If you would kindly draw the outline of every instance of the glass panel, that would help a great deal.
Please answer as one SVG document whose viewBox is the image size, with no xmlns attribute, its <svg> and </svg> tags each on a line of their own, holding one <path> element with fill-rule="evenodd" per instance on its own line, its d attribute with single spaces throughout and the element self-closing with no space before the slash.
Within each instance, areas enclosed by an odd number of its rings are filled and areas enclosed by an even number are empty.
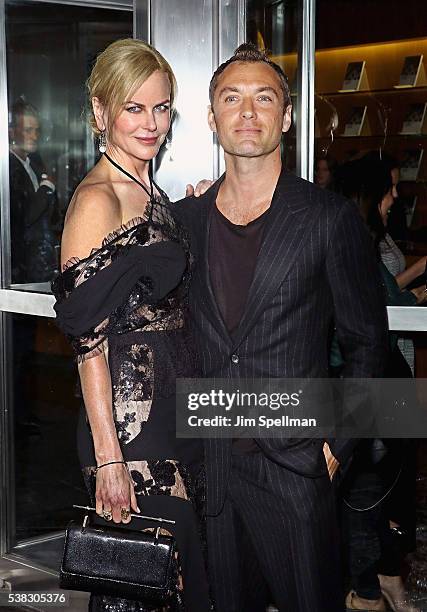
<svg viewBox="0 0 427 612">
<path fill-rule="evenodd" d="M 373 150 L 381 150 L 395 158 L 401 168 L 398 189 L 399 197 L 391 209 L 388 224 L 389 232 L 395 240 L 401 241 L 401 247 L 411 263 L 416 257 L 427 254 L 427 157 L 426 153 L 427 53 L 427 22 L 422 18 L 420 0 L 409 0 L 403 4 L 397 0 L 364 0 L 354 3 L 337 0 L 316 0 L 316 151 L 319 161 L 314 164 L 318 167 L 317 180 L 322 185 L 330 179 L 329 167 Z"/>
<path fill-rule="evenodd" d="M 283 137 L 282 154 L 284 165 L 289 169 L 295 171 L 297 166 L 296 157 L 297 153 L 296 134 L 297 107 L 298 71 L 298 52 L 299 18 L 301 3 L 296 0 L 247 0 L 246 7 L 247 22 L 246 27 L 246 38 L 248 42 L 252 42 L 257 45 L 259 49 L 266 50 L 273 60 L 281 66 L 287 76 L 292 96 L 293 110 L 293 119 L 291 128 Z"/>
<path fill-rule="evenodd" d="M 36 2 L 8 1 L 6 5 L 6 21 L 10 156 L 11 258 L 11 280 L 13 288 L 50 292 L 49 283 L 58 266 L 60 234 L 68 203 L 75 187 L 95 161 L 95 149 L 92 137 L 85 121 L 85 83 L 96 54 L 117 38 L 132 37 L 132 11 L 105 9 Z"/>
<path fill-rule="evenodd" d="M 68 343 L 56 327 L 52 319 L 17 314 L 7 316 L 11 346 L 8 353 L 13 356 L 11 378 L 12 388 L 14 437 L 15 542 L 46 536 L 51 532 L 63 530 L 68 521 L 73 517 L 72 504 L 87 504 L 87 497 L 77 458 L 76 441 L 76 427 L 81 401 L 77 379 L 77 371 Z M 48 566 L 53 565 L 55 570 L 62 543 L 59 539 L 46 543 L 33 543 L 15 551 Z"/>
<path fill-rule="evenodd" d="M 427 48 L 427 22 L 424 17 L 425 3 L 415 0 L 407 0 L 403 3 L 396 0 L 360 0 L 356 2 L 344 2 L 340 0 L 316 0 L 316 22 L 315 141 L 317 157 L 315 164 L 315 180 L 323 188 L 334 189 L 334 176 L 337 165 L 362 156 L 371 151 L 381 152 L 382 157 L 391 156 L 400 167 L 400 179 L 397 186 L 398 195 L 388 216 L 387 229 L 405 255 L 407 267 L 427 252 L 427 189 L 426 132 L 427 86 L 426 76 Z M 417 474 L 417 550 L 410 560 L 412 568 L 406 586 L 415 605 L 424 609 L 427 594 L 426 581 L 427 554 L 426 539 L 427 528 L 426 501 L 426 441 L 420 441 L 416 470 Z M 423 378 L 427 369 L 427 355 L 425 334 L 414 334 L 416 375 Z M 407 361 L 411 361 L 411 339 L 399 337 L 399 345 Z M 414 484 L 415 475 L 410 467 L 405 478 L 408 488 Z M 405 501 L 405 509 L 412 513 L 410 494 Z M 396 505 L 395 499 L 388 510 L 392 515 Z M 419 286 L 425 283 L 425 278 L 418 281 Z M 404 268 L 405 262 L 399 259 Z"/>
</svg>

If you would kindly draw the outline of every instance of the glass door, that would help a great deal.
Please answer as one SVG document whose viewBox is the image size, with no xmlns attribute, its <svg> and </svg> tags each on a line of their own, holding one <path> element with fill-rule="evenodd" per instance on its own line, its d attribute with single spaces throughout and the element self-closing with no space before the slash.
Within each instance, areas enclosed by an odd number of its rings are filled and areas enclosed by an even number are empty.
<svg viewBox="0 0 427 612">
<path fill-rule="evenodd" d="M 252 42 L 261 50 L 265 50 L 272 59 L 281 66 L 287 76 L 292 96 L 292 124 L 289 132 L 284 135 L 282 143 L 282 156 L 285 167 L 304 178 L 312 179 L 312 139 L 314 124 L 313 107 L 311 103 L 313 93 L 312 88 L 314 72 L 311 62 L 314 51 L 314 29 L 312 25 L 313 9 L 311 0 L 254 0 L 246 0 L 246 40 Z"/>
<path fill-rule="evenodd" d="M 96 55 L 112 41 L 133 36 L 133 5 L 131 1 L 58 3 L 23 0 L 6 0 L 3 17 L 6 54 L 1 72 L 3 99 L 1 130 L 7 143 L 2 160 L 3 187 L 1 207 L 1 240 L 2 286 L 0 300 L 2 339 L 2 464 L 6 466 L 4 488 L 8 494 L 1 499 L 2 553 L 12 554 L 38 566 L 57 570 L 61 553 L 63 528 L 73 516 L 72 504 L 87 504 L 87 498 L 77 459 L 75 436 L 77 416 L 81 400 L 77 382 L 77 372 L 68 344 L 52 321 L 54 297 L 50 295 L 50 281 L 58 271 L 60 238 L 67 207 L 74 189 L 96 159 L 96 148 L 86 121 L 85 83 Z"/>
</svg>

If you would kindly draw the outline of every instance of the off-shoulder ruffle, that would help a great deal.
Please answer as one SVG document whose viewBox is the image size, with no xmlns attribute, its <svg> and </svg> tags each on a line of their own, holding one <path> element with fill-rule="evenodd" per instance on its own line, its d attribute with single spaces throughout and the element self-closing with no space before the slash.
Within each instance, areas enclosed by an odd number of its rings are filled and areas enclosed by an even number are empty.
<svg viewBox="0 0 427 612">
<path fill-rule="evenodd" d="M 123 236 L 128 231 L 148 221 L 148 219 L 143 216 L 136 216 L 125 223 L 105 236 L 100 247 L 96 247 L 92 249 L 89 255 L 83 258 L 73 257 L 63 264 L 62 273 L 76 265 L 87 261 L 107 246 Z"/>
<path fill-rule="evenodd" d="M 143 214 L 135 217 L 108 234 L 103 240 L 101 247 L 92 250 L 90 255 L 82 259 L 74 257 L 65 264 L 63 272 L 52 282 L 52 289 L 57 299 L 55 306 L 58 325 L 69 338 L 80 361 L 97 354 L 103 351 L 103 343 L 111 334 L 122 333 L 126 330 L 142 329 L 153 321 L 154 312 L 159 309 L 154 305 L 163 302 L 158 315 L 170 309 L 180 293 L 172 293 L 189 274 L 190 259 L 188 238 L 184 229 L 172 216 L 168 206 L 157 199 L 149 204 Z"/>
</svg>

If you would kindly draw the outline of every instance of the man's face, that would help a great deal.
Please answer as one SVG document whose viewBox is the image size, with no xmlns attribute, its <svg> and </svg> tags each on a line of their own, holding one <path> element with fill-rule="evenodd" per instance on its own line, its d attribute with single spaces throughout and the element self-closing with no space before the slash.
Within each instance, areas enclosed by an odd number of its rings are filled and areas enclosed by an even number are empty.
<svg viewBox="0 0 427 612">
<path fill-rule="evenodd" d="M 231 155 L 248 158 L 265 156 L 277 149 L 280 145 L 282 132 L 286 132 L 289 128 L 291 123 L 291 108 L 290 104 L 284 111 L 284 101 L 279 77 L 273 68 L 264 62 L 234 62 L 226 68 L 219 78 L 214 96 L 213 104 L 209 111 L 208 121 L 211 129 L 217 133 L 219 141 L 225 152 Z"/>
<path fill-rule="evenodd" d="M 33 153 L 37 150 L 40 133 L 40 125 L 38 119 L 31 115 L 24 115 L 18 115 L 16 125 L 12 131 L 12 137 L 17 148 L 18 148 L 26 154 Z"/>
</svg>

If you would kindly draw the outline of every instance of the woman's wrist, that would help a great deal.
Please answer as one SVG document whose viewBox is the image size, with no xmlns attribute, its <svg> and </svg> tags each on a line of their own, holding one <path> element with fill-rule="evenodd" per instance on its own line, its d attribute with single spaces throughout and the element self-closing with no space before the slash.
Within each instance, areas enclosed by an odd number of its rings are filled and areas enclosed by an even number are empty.
<svg viewBox="0 0 427 612">
<path fill-rule="evenodd" d="M 101 468 L 104 468 L 108 466 L 115 465 L 126 465 L 126 462 L 123 460 L 112 460 L 114 461 L 110 461 L 97 465 L 97 466 L 95 470 L 95 476 Z"/>
<path fill-rule="evenodd" d="M 95 447 L 95 457 L 97 466 L 107 462 L 114 461 L 123 461 L 123 456 L 120 448 L 116 449 L 115 447 L 110 450 L 104 449 L 101 451 L 97 451 Z"/>
</svg>

